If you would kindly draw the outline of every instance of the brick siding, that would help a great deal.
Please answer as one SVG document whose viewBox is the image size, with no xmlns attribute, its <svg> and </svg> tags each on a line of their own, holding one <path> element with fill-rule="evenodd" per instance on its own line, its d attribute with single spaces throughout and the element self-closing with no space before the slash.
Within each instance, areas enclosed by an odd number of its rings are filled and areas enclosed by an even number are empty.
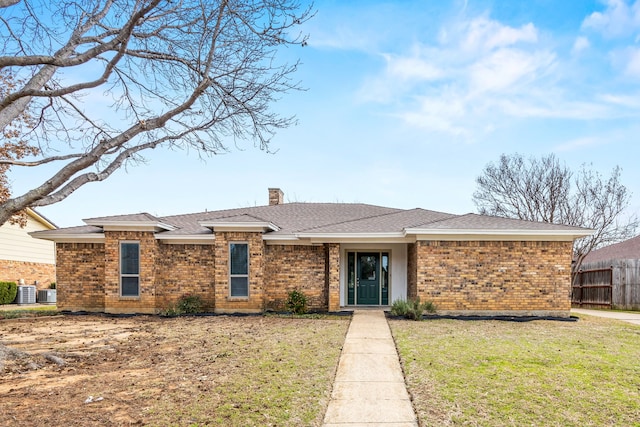
<svg viewBox="0 0 640 427">
<path fill-rule="evenodd" d="M 265 310 L 264 270 L 263 266 L 264 260 L 264 245 L 261 233 L 239 232 L 217 232 L 215 239 L 215 251 L 214 255 L 215 267 L 215 312 L 259 312 Z M 229 242 L 247 242 L 249 246 L 249 298 L 231 297 L 229 287 Z"/>
<path fill-rule="evenodd" d="M 407 249 L 407 299 L 413 299 L 417 297 L 417 258 L 416 243 L 409 243 Z"/>
<path fill-rule="evenodd" d="M 92 243 L 56 243 L 57 263 L 57 308 L 61 310 L 80 311 L 101 312 L 105 311 L 105 292 L 104 288 L 105 276 L 105 255 L 104 244 Z"/>
<path fill-rule="evenodd" d="M 220 312 L 259 312 L 267 309 L 282 310 L 289 291 L 297 288 L 307 295 L 310 309 L 336 311 L 340 309 L 340 245 L 335 243 L 314 246 L 266 245 L 258 232 L 216 232 L 215 244 L 160 244 L 152 232 L 120 232 L 106 231 L 104 244 L 92 243 L 57 243 L 58 307 L 63 310 L 158 313 L 187 293 L 199 295 L 205 304 L 205 310 Z M 407 246 L 407 297 L 433 301 L 441 312 L 469 311 L 510 312 L 547 311 L 568 313 L 570 309 L 570 278 L 571 242 L 510 242 L 494 241 L 472 242 L 420 241 Z M 119 243 L 123 241 L 140 241 L 140 297 L 121 297 L 119 283 Z M 229 297 L 229 241 L 249 243 L 249 298 L 233 298 Z"/>
<path fill-rule="evenodd" d="M 328 311 L 340 311 L 340 265 L 339 244 L 331 243 L 325 245 L 326 251 L 327 273 L 328 301 Z"/>
<path fill-rule="evenodd" d="M 177 302 L 180 297 L 186 294 L 198 295 L 203 303 L 203 309 L 207 311 L 214 311 L 215 305 L 214 268 L 215 270 L 214 253 L 215 249 L 213 245 L 181 244 L 169 244 L 159 246 L 159 255 L 157 259 L 156 292 L 156 306 L 161 312 Z"/>
<path fill-rule="evenodd" d="M 125 313 L 129 312 L 142 313 L 156 313 L 156 261 L 159 250 L 159 244 L 152 232 L 130 231 L 106 231 L 105 236 L 105 278 L 104 282 L 105 296 L 105 311 L 109 313 Z M 139 296 L 135 297 L 128 296 L 124 297 L 120 295 L 120 245 L 122 241 L 140 242 Z"/>
<path fill-rule="evenodd" d="M 291 290 L 299 290 L 307 296 L 309 310 L 327 310 L 327 290 L 325 286 L 325 249 L 321 246 L 273 245 L 267 245 L 265 249 L 265 276 L 266 308 L 271 310 L 280 311 L 286 310 L 286 301 Z"/>
<path fill-rule="evenodd" d="M 0 260 L 0 281 L 13 282 L 18 284 L 20 279 L 24 279 L 25 285 L 32 285 L 37 281 L 37 290 L 49 289 L 50 284 L 56 281 L 56 268 L 54 264 L 39 263 L 33 262 L 27 262 L 8 260 Z"/>
<path fill-rule="evenodd" d="M 555 311 L 568 313 L 570 309 L 570 284 L 571 242 L 513 242 L 491 241 L 469 242 L 421 241 L 416 243 L 418 263 L 417 274 L 417 292 L 422 300 L 432 300 L 441 311 L 486 311 L 505 312 L 522 311 L 526 312 Z"/>
</svg>

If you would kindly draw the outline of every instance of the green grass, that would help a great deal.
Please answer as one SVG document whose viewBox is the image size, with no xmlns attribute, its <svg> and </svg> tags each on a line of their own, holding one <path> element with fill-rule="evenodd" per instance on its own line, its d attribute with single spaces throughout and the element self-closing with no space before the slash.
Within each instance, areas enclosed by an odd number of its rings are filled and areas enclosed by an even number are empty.
<svg viewBox="0 0 640 427">
<path fill-rule="evenodd" d="M 29 317 L 50 316 L 59 314 L 55 305 L 48 306 L 21 307 L 14 309 L 6 309 L 0 310 L 0 319 L 9 319 L 25 317 Z"/>
<path fill-rule="evenodd" d="M 583 316 L 579 322 L 538 321 L 523 323 L 480 321 L 433 320 L 420 322 L 390 321 L 405 373 L 407 382 L 421 425 L 512 426 L 530 425 L 543 426 L 594 426 L 611 425 L 640 426 L 640 327 L 612 320 Z"/>
</svg>

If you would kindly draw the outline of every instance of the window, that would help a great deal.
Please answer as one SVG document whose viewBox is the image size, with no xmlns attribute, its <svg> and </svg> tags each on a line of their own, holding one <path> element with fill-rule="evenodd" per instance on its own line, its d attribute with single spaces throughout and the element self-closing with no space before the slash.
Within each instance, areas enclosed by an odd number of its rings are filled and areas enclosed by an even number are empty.
<svg viewBox="0 0 640 427">
<path fill-rule="evenodd" d="M 140 253 L 139 242 L 120 242 L 120 292 L 121 296 L 132 297 L 139 297 L 139 283 L 140 277 L 139 273 L 140 269 Z"/>
<path fill-rule="evenodd" d="M 249 264 L 248 259 L 248 243 L 230 243 L 229 249 L 230 267 L 230 297 L 249 297 L 249 286 L 248 268 Z"/>
</svg>

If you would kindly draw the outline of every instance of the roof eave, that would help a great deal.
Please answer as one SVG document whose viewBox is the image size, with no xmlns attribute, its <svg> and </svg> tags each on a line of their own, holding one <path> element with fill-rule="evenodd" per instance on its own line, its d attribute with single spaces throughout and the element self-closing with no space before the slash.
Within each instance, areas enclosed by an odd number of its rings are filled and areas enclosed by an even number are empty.
<svg viewBox="0 0 640 427">
<path fill-rule="evenodd" d="M 402 232 L 379 232 L 375 233 L 296 233 L 296 237 L 303 239 L 307 239 L 314 243 L 407 243 L 415 241 L 415 239 L 410 237 L 405 236 Z"/>
<path fill-rule="evenodd" d="M 170 244 L 215 244 L 215 234 L 179 235 L 168 235 L 156 234 L 155 238 L 163 243 Z"/>
<path fill-rule="evenodd" d="M 102 228 L 106 231 L 152 231 L 156 232 L 161 231 L 172 231 L 177 229 L 177 227 L 158 221 L 119 221 L 115 220 L 111 221 L 97 220 L 88 219 L 83 221 L 88 225 Z"/>
<path fill-rule="evenodd" d="M 49 229 L 53 230 L 58 228 L 56 225 L 34 209 L 32 208 L 26 208 L 26 211 L 28 215 L 29 215 L 35 220 L 39 222 Z"/>
<path fill-rule="evenodd" d="M 47 231 L 37 231 L 28 233 L 30 235 L 34 238 L 51 241 L 57 243 L 104 243 L 105 237 L 104 233 L 84 233 L 80 234 L 74 233 L 58 233 L 60 232 L 50 233 Z"/>
<path fill-rule="evenodd" d="M 450 239 L 461 240 L 470 239 L 477 240 L 481 239 L 496 240 L 506 239 L 513 240 L 546 240 L 569 241 L 584 237 L 590 236 L 595 231 L 590 229 L 546 230 L 501 229 L 439 229 L 417 228 L 407 228 L 404 233 L 408 236 L 415 236 L 417 240 Z"/>
<path fill-rule="evenodd" d="M 197 221 L 200 226 L 212 229 L 215 233 L 216 231 L 227 232 L 232 231 L 249 232 L 261 232 L 278 231 L 281 229 L 271 222 L 232 222 L 210 221 Z"/>
</svg>

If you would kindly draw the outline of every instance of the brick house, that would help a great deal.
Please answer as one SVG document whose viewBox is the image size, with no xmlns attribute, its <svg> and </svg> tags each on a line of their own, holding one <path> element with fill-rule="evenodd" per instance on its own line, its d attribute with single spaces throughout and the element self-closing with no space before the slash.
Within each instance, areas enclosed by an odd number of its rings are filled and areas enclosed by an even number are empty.
<svg viewBox="0 0 640 427">
<path fill-rule="evenodd" d="M 568 316 L 570 308 L 570 269 L 573 240 L 590 234 L 590 230 L 559 225 L 521 221 L 473 214 L 456 215 L 420 209 L 405 210 L 362 204 L 328 203 L 284 203 L 282 190 L 271 188 L 269 192 L 269 205 L 158 218 L 146 213 L 88 219 L 83 226 L 33 233 L 35 237 L 57 242 L 58 307 L 63 310 L 120 313 L 152 313 L 160 311 L 186 293 L 201 295 L 207 310 L 218 312 L 258 312 L 266 310 L 283 310 L 288 291 L 299 289 L 307 295 L 313 310 L 335 311 L 356 306 L 387 306 L 396 300 L 416 297 L 434 302 L 441 313 L 540 315 Z"/>
<path fill-rule="evenodd" d="M 33 238 L 30 233 L 40 231 L 56 229 L 56 225 L 34 209 L 26 208 L 26 223 L 23 227 L 17 224 L 6 223 L 0 226 L 0 281 L 18 282 L 22 281 L 28 285 L 36 285 L 38 289 L 48 289 L 51 283 L 56 281 L 56 264 L 55 243 Z"/>
</svg>

